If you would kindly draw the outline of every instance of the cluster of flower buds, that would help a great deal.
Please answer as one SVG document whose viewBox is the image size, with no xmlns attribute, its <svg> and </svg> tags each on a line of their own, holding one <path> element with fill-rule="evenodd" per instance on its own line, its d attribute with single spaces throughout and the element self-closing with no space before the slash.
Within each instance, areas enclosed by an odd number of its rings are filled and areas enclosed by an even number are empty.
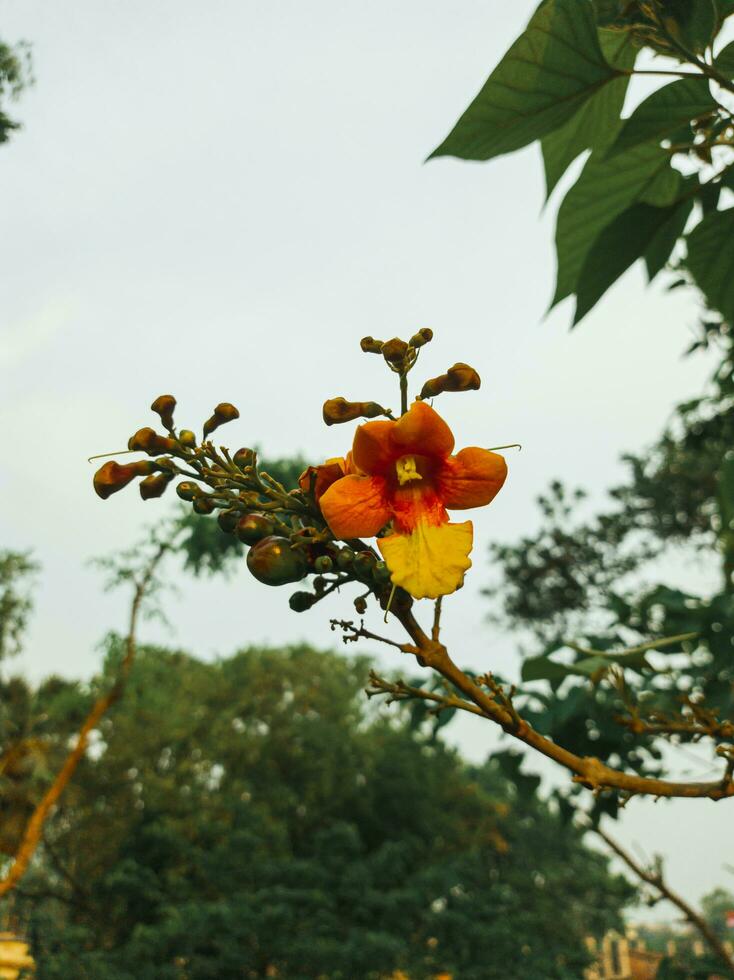
<svg viewBox="0 0 734 980">
<path fill-rule="evenodd" d="M 152 458 L 126 463 L 107 461 L 94 475 L 94 489 L 103 500 L 140 478 L 140 496 L 145 500 L 161 496 L 176 477 L 185 477 L 176 486 L 177 496 L 201 516 L 216 514 L 221 531 L 233 535 L 247 547 L 246 567 L 257 580 L 272 587 L 295 583 L 313 575 L 313 592 L 297 592 L 291 599 L 291 608 L 302 612 L 347 582 L 362 583 L 369 591 L 379 591 L 389 584 L 389 571 L 376 554 L 359 541 L 345 547 L 334 540 L 320 512 L 318 500 L 324 490 L 344 472 L 338 464 L 307 468 L 297 488 L 288 489 L 258 467 L 257 452 L 245 446 L 231 455 L 225 447 L 215 447 L 208 438 L 218 427 L 239 417 L 239 411 L 229 403 L 220 403 L 204 424 L 201 444 L 192 430 L 174 428 L 175 397 L 161 395 L 152 403 L 151 409 L 158 414 L 167 432 L 165 436 L 148 427 L 137 430 L 128 441 L 128 452 L 141 452 Z M 375 403 L 363 403 L 360 414 L 370 418 L 387 413 Z M 361 609 L 365 601 L 363 597 L 356 602 Z"/>
</svg>

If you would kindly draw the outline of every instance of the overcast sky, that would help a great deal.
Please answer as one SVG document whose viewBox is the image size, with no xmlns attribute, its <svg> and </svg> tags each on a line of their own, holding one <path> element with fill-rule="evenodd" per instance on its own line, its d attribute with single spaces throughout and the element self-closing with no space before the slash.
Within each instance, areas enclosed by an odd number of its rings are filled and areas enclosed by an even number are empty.
<svg viewBox="0 0 734 980">
<path fill-rule="evenodd" d="M 100 665 L 99 641 L 109 628 L 123 629 L 126 596 L 104 593 L 88 559 L 130 546 L 146 523 L 167 512 L 171 500 L 142 503 L 134 490 L 102 502 L 92 493 L 89 455 L 124 447 L 131 431 L 156 421 L 147 408 L 157 394 L 172 392 L 179 400 L 178 423 L 196 429 L 218 401 L 234 401 L 242 418 L 222 432 L 232 446 L 259 444 L 269 456 L 305 452 L 316 460 L 345 452 L 351 432 L 321 424 L 321 402 L 335 394 L 397 404 L 393 378 L 358 350 L 360 336 L 408 336 L 424 325 L 436 331 L 416 370 L 417 382 L 465 359 L 483 375 L 482 391 L 440 400 L 460 446 L 522 442 L 523 451 L 509 456 L 510 477 L 493 506 L 475 514 L 475 567 L 464 591 L 447 602 L 445 637 L 460 664 L 517 676 L 520 660 L 516 643 L 486 624 L 480 589 L 491 576 L 485 548 L 492 539 L 513 540 L 538 526 L 534 499 L 555 476 L 587 488 L 596 502 L 621 475 L 620 452 L 644 447 L 661 431 L 675 402 L 697 393 L 712 366 L 703 358 L 682 359 L 697 317 L 695 296 L 646 287 L 639 269 L 628 274 L 578 329 L 570 333 L 568 305 L 544 318 L 554 280 L 553 201 L 544 214 L 542 169 L 537 146 L 481 166 L 445 159 L 424 163 L 533 10 L 536 0 L 357 2 L 130 0 L 126 2 L 6 0 L 0 3 L 0 37 L 32 42 L 37 83 L 14 109 L 25 127 L 0 153 L 3 273 L 0 289 L 1 546 L 32 550 L 43 567 L 27 649 L 13 666 L 36 679 L 50 671 L 87 676 Z M 176 633 L 148 624 L 142 638 L 177 643 L 208 659 L 254 642 L 333 644 L 327 618 L 345 610 L 338 600 L 299 617 L 287 609 L 287 592 L 259 586 L 244 571 L 229 582 L 179 579 L 180 595 L 167 603 Z M 693 898 L 726 880 L 720 855 L 732 819 L 726 803 L 632 801 L 617 832 L 622 840 L 666 853 L 672 881 Z M 485 724 L 468 720 L 451 731 L 469 758 L 480 759 L 495 740 Z"/>
</svg>

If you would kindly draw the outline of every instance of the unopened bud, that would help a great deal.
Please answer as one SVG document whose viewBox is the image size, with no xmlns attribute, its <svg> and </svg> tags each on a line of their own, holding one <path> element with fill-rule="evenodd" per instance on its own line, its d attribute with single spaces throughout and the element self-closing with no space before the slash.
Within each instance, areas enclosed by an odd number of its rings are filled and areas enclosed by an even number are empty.
<svg viewBox="0 0 734 980">
<path fill-rule="evenodd" d="M 337 555 L 337 564 L 340 569 L 345 570 L 351 568 L 355 555 L 351 548 L 342 548 Z"/>
<path fill-rule="evenodd" d="M 377 561 L 374 567 L 373 573 L 376 580 L 380 582 L 385 582 L 389 580 L 391 576 L 390 570 L 384 561 Z"/>
<path fill-rule="evenodd" d="M 378 354 L 382 353 L 383 342 L 375 339 L 370 336 L 366 336 L 360 342 L 361 350 L 366 353 L 373 353 Z"/>
<path fill-rule="evenodd" d="M 144 427 L 137 431 L 128 441 L 128 449 L 134 451 L 143 451 L 151 455 L 157 455 L 161 453 L 171 452 L 176 449 L 176 441 L 169 437 L 162 436 L 157 433 L 150 427 Z"/>
<path fill-rule="evenodd" d="M 459 362 L 452 366 L 445 374 L 429 380 L 424 385 L 419 396 L 423 399 L 437 396 L 443 392 L 458 392 L 478 389 L 482 383 L 477 371 L 467 364 Z"/>
<path fill-rule="evenodd" d="M 367 603 L 364 597 L 361 596 L 354 599 L 354 607 L 358 614 L 363 615 L 367 612 Z"/>
<path fill-rule="evenodd" d="M 325 554 L 316 558 L 314 562 L 314 568 L 317 573 L 327 573 L 333 570 L 333 562 L 331 558 Z"/>
<path fill-rule="evenodd" d="M 255 464 L 256 454 L 252 449 L 246 448 L 241 448 L 233 455 L 233 462 L 243 471 L 247 466 L 251 466 Z"/>
<path fill-rule="evenodd" d="M 184 429 L 179 432 L 179 442 L 186 448 L 196 448 L 196 437 L 194 431 Z"/>
<path fill-rule="evenodd" d="M 194 500 L 201 492 L 201 491 L 197 484 L 190 481 L 185 481 L 178 484 L 176 488 L 176 492 L 180 499 L 190 502 Z"/>
<path fill-rule="evenodd" d="M 297 592 L 289 597 L 289 605 L 291 609 L 296 612 L 304 612 L 311 608 L 315 602 L 317 597 L 311 593 L 305 592 Z"/>
<path fill-rule="evenodd" d="M 431 341 L 433 337 L 433 331 L 429 328 L 422 328 L 409 340 L 409 345 L 415 349 L 418 349 Z"/>
<path fill-rule="evenodd" d="M 223 510 L 218 514 L 217 520 L 220 528 L 227 533 L 232 533 L 242 516 L 242 512 L 235 508 L 231 509 Z"/>
<path fill-rule="evenodd" d="M 151 461 L 142 461 L 121 465 L 114 461 L 106 462 L 95 474 L 93 480 L 94 489 L 98 496 L 105 499 L 127 486 L 135 478 L 141 476 L 147 476 L 154 472 L 155 464 Z"/>
<path fill-rule="evenodd" d="M 238 418 L 239 418 L 239 412 L 235 406 L 229 403 L 220 403 L 215 408 L 212 416 L 205 422 L 203 430 L 204 438 L 214 431 L 220 426 Z"/>
<path fill-rule="evenodd" d="M 252 545 L 273 534 L 274 528 L 273 522 L 264 515 L 256 513 L 251 513 L 241 517 L 236 526 L 236 533 L 238 538 L 243 542 L 247 544 Z"/>
<path fill-rule="evenodd" d="M 194 512 L 200 515 L 210 515 L 216 507 L 207 494 L 202 494 L 194 499 L 192 506 Z"/>
<path fill-rule="evenodd" d="M 173 427 L 173 415 L 176 405 L 176 399 L 171 395 L 160 395 L 151 405 L 151 410 L 159 415 L 162 423 L 165 428 L 170 431 Z"/>
<path fill-rule="evenodd" d="M 362 576 L 368 576 L 372 573 L 375 563 L 375 559 L 372 553 L 365 550 L 358 553 L 354 560 L 354 568 L 357 573 Z"/>
<path fill-rule="evenodd" d="M 140 483 L 139 488 L 141 498 L 145 500 L 162 497 L 173 477 L 172 473 L 161 472 L 148 476 Z"/>
<path fill-rule="evenodd" d="M 408 350 L 408 344 L 404 341 L 398 338 L 394 338 L 382 344 L 381 352 L 386 361 L 393 366 L 398 367 L 402 366 Z"/>
<path fill-rule="evenodd" d="M 339 424 L 361 418 L 371 419 L 388 414 L 385 409 L 376 402 L 350 402 L 342 397 L 326 400 L 323 406 L 322 412 L 324 421 L 327 425 Z"/>
</svg>

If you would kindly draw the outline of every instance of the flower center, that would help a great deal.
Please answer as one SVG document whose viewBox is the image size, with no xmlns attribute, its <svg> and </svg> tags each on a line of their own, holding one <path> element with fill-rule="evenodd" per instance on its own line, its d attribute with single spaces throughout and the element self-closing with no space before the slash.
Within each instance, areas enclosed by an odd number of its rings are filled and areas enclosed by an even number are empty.
<svg viewBox="0 0 734 980">
<path fill-rule="evenodd" d="M 396 462 L 396 470 L 399 483 L 401 486 L 411 481 L 423 479 L 421 475 L 417 470 L 416 461 L 414 456 L 409 455 L 399 458 Z"/>
</svg>

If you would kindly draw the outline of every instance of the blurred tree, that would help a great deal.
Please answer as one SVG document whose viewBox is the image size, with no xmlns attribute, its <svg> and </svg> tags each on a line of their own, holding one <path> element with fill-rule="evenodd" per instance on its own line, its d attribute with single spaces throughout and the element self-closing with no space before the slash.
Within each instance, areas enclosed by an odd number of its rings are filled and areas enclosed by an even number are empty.
<svg viewBox="0 0 734 980">
<path fill-rule="evenodd" d="M 731 919 L 734 915 L 734 893 L 729 889 L 718 887 L 707 894 L 701 901 L 703 913 L 710 926 L 722 940 L 734 941 L 734 923 Z"/>
<path fill-rule="evenodd" d="M 102 723 L 96 752 L 85 759 L 50 826 L 38 863 L 13 894 L 14 912 L 28 924 L 41 978 L 89 977 L 98 980 L 284 976 L 290 978 L 377 978 L 401 967 L 417 980 L 445 969 L 463 978 L 578 978 L 585 963 L 583 937 L 613 925 L 633 890 L 607 872 L 605 859 L 581 846 L 580 832 L 535 796 L 537 780 L 519 778 L 517 759 L 500 757 L 478 769 L 467 768 L 451 750 L 415 729 L 377 715 L 361 695 L 366 662 L 296 647 L 288 651 L 246 650 L 227 660 L 205 665 L 182 653 L 150 648 L 141 652 L 124 699 Z M 119 657 L 119 639 L 109 638 L 109 664 Z"/>
<path fill-rule="evenodd" d="M 0 40 L 0 144 L 8 141 L 13 131 L 17 130 L 19 126 L 18 122 L 10 118 L 5 111 L 8 102 L 17 98 L 21 92 L 32 80 L 31 71 L 30 50 L 27 44 L 21 43 L 14 46 L 10 46 Z"/>
</svg>

